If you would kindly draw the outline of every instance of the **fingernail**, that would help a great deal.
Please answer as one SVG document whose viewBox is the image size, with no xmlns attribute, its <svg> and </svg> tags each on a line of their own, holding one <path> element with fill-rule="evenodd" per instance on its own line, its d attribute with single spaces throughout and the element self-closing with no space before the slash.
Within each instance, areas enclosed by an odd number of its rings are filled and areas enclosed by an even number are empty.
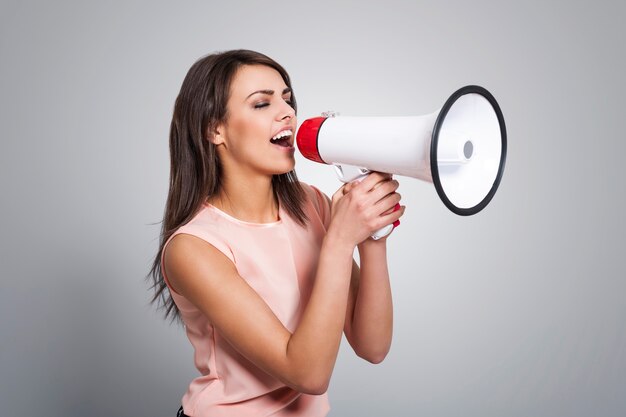
<svg viewBox="0 0 626 417">
<path fill-rule="evenodd" d="M 402 208 L 398 202 L 394 207 L 393 211 L 395 212 L 396 211 L 400 210 Z"/>
<path fill-rule="evenodd" d="M 394 228 L 398 227 L 400 224 L 400 220 L 396 220 L 393 224 Z"/>
</svg>

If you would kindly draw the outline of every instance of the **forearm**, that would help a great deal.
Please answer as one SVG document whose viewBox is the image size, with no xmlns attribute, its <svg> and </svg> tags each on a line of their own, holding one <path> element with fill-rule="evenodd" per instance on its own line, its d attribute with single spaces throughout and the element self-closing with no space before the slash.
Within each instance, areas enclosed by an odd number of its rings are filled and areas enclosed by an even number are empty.
<svg viewBox="0 0 626 417">
<path fill-rule="evenodd" d="M 313 387 L 313 391 L 324 392 L 335 364 L 345 320 L 352 262 L 352 257 L 354 248 L 340 243 L 328 234 L 322 245 L 316 278 L 312 293 L 299 325 L 292 335 L 287 346 L 287 353 L 288 361 L 294 365 L 294 379 L 298 381 L 307 381 L 305 384 Z"/>
<path fill-rule="evenodd" d="M 351 326 L 352 343 L 355 350 L 360 356 L 372 362 L 377 363 L 383 360 L 389 350 L 392 338 L 393 320 L 393 310 L 392 299 L 386 255 L 386 242 L 367 241 L 359 245 L 360 263 L 360 276 L 358 290 L 356 297 Z"/>
</svg>

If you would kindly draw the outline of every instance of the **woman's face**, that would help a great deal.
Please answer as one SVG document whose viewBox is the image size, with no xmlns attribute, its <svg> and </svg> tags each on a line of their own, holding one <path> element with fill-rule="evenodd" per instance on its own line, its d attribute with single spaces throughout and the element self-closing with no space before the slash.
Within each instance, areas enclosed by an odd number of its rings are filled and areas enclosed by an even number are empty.
<svg viewBox="0 0 626 417">
<path fill-rule="evenodd" d="M 296 128 L 295 112 L 291 105 L 291 92 L 278 72 L 270 67 L 259 65 L 244 65 L 237 71 L 231 83 L 230 95 L 227 105 L 227 118 L 226 123 L 217 127 L 218 135 L 214 136 L 213 141 L 217 145 L 220 158 L 225 168 L 233 165 L 266 175 L 282 174 L 291 171 L 295 167 L 294 148 L 294 136 Z"/>
</svg>

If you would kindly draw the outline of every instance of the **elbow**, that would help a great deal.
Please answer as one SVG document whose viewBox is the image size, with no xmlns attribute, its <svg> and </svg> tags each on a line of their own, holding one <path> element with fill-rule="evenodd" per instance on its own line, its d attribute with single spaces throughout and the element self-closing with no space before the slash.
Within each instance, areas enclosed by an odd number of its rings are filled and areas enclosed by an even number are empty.
<svg viewBox="0 0 626 417">
<path fill-rule="evenodd" d="M 373 364 L 379 364 L 385 359 L 386 355 L 387 354 L 376 354 L 378 355 L 359 356 L 363 359 Z"/>
<path fill-rule="evenodd" d="M 320 375 L 308 375 L 296 383 L 292 384 L 292 388 L 302 393 L 312 395 L 321 395 L 325 393 L 328 389 L 330 380 L 330 376 Z"/>
<path fill-rule="evenodd" d="M 356 352 L 357 356 L 373 364 L 380 364 L 386 357 L 390 349 L 386 348 L 381 350 L 361 351 Z"/>
<path fill-rule="evenodd" d="M 327 383 L 314 383 L 307 385 L 303 385 L 298 391 L 305 394 L 314 395 L 321 395 L 327 392 L 329 384 Z"/>
</svg>

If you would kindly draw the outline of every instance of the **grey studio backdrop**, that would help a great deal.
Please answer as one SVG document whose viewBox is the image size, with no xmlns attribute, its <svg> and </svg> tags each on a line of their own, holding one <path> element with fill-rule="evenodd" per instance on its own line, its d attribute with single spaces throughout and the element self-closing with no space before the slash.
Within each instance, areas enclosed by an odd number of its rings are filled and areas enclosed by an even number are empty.
<svg viewBox="0 0 626 417">
<path fill-rule="evenodd" d="M 181 327 L 168 324 L 150 305 L 145 275 L 156 250 L 169 173 L 167 136 L 173 103 L 187 69 L 198 58 L 210 52 L 235 48 L 255 49 L 274 57 L 290 71 L 299 104 L 300 121 L 330 109 L 349 115 L 396 116 L 432 113 L 458 86 L 482 84 L 496 96 L 504 112 L 509 135 L 509 157 L 499 192 L 483 213 L 461 219 L 444 208 L 431 185 L 409 178 L 400 178 L 406 214 L 388 244 L 395 310 L 395 331 L 392 349 L 384 363 L 375 366 L 358 359 L 343 342 L 330 388 L 331 416 L 624 416 L 626 412 L 626 288 L 624 268 L 624 126 L 626 10 L 625 2 L 533 1 L 386 2 L 170 2 L 0 1 L 0 83 L 1 169 L 0 416 L 173 416 L 190 379 L 196 375 L 189 344 Z M 339 185 L 331 168 L 297 157 L 299 177 L 331 195 Z"/>
</svg>

